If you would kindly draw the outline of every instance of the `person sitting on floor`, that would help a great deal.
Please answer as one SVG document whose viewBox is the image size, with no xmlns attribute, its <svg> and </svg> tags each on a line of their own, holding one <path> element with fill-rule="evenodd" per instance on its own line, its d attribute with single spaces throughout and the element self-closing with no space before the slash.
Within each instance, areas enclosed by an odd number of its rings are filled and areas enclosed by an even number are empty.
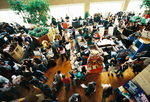
<svg viewBox="0 0 150 102">
<path fill-rule="evenodd" d="M 81 102 L 81 95 L 77 93 L 73 94 L 69 99 L 68 102 Z"/>
<path fill-rule="evenodd" d="M 110 65 L 108 71 L 108 77 L 110 75 L 110 71 L 112 71 L 111 74 L 113 77 L 113 74 L 115 67 L 117 63 L 116 57 L 113 57 L 110 62 Z"/>
<path fill-rule="evenodd" d="M 89 45 L 93 45 L 94 43 L 93 41 L 92 43 L 92 38 L 90 37 L 87 41 L 88 46 Z"/>
<path fill-rule="evenodd" d="M 86 93 L 85 95 L 89 95 L 94 93 L 96 89 L 95 90 L 96 83 L 94 82 L 89 82 L 87 88 L 84 88 L 84 89 Z"/>
<path fill-rule="evenodd" d="M 116 71 L 115 72 L 117 75 L 117 77 L 122 76 L 123 78 L 123 73 L 127 68 L 128 70 L 128 63 L 126 62 L 123 64 L 122 64 L 120 68 Z M 120 72 L 119 74 L 117 73 Z"/>
<path fill-rule="evenodd" d="M 83 36 L 86 40 L 87 39 L 90 37 L 88 33 L 88 31 L 86 31 Z"/>
</svg>

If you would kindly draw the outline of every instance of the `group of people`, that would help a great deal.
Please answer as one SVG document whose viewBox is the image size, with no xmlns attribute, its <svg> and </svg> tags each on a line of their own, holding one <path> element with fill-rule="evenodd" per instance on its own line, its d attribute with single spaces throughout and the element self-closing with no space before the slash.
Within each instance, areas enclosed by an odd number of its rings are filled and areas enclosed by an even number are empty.
<svg viewBox="0 0 150 102">
<path fill-rule="evenodd" d="M 53 29 L 56 28 L 59 30 L 55 32 L 55 37 L 53 42 L 49 43 L 43 43 L 39 46 L 35 44 L 34 39 L 28 34 L 28 30 L 23 26 L 22 27 L 16 23 L 16 26 L 10 26 L 9 24 L 5 23 L 0 27 L 0 31 L 3 32 L 3 31 L 7 32 L 7 40 L 3 40 L 0 46 L 0 51 L 4 56 L 0 60 L 0 100 L 4 100 L 7 101 L 12 100 L 19 97 L 22 94 L 17 90 L 16 90 L 14 86 L 17 85 L 20 87 L 26 88 L 27 90 L 31 90 L 32 85 L 38 88 L 43 92 L 46 97 L 50 98 L 54 101 L 58 100 L 52 93 L 50 87 L 46 83 L 48 79 L 45 75 L 47 71 L 53 64 L 56 65 L 55 59 L 57 59 L 61 56 L 62 63 L 64 60 L 64 58 L 68 61 L 70 57 L 70 51 L 75 48 L 75 41 L 74 43 L 75 35 L 75 29 L 73 26 L 71 29 L 72 34 L 69 39 L 67 36 L 69 16 L 66 15 L 66 21 L 61 18 L 61 21 L 56 22 L 56 18 L 52 17 L 52 22 L 49 26 Z M 99 33 L 99 29 L 96 24 L 102 24 L 106 29 L 114 24 L 118 23 L 116 27 L 121 29 L 125 27 L 133 30 L 138 31 L 138 24 L 136 23 L 129 22 L 129 18 L 135 14 L 130 13 L 127 15 L 121 12 L 116 13 L 118 14 L 113 15 L 109 12 L 107 19 L 104 20 L 102 14 L 96 15 L 92 18 L 87 18 L 86 23 L 83 29 L 83 36 L 87 41 L 88 45 L 94 44 L 93 39 L 100 39 L 101 37 Z M 75 56 L 76 63 L 74 63 L 77 68 L 73 69 L 69 72 L 70 77 L 68 77 L 59 70 L 55 74 L 52 85 L 52 90 L 57 91 L 63 84 L 68 92 L 71 82 L 74 87 L 82 83 L 81 82 L 85 81 L 88 71 L 88 69 L 84 66 L 82 66 L 80 71 L 77 66 L 86 65 L 88 57 L 90 53 L 88 49 L 83 47 L 79 53 Z M 129 57 L 128 55 L 123 56 L 118 61 L 111 51 L 107 50 L 109 55 L 110 62 L 107 62 L 108 58 L 104 57 L 104 62 L 108 70 L 108 76 L 110 76 L 110 71 L 112 76 L 116 73 L 118 77 L 123 76 L 123 72 L 127 69 L 130 63 L 128 63 Z M 10 48 L 10 52 L 12 52 L 18 43 L 22 47 L 29 51 L 30 54 L 28 58 L 24 59 L 20 62 L 16 61 L 12 58 L 5 52 L 2 51 L 8 44 L 11 44 Z M 87 86 L 83 86 L 85 91 L 85 95 L 93 94 L 96 90 L 95 85 L 96 87 L 96 82 L 89 82 Z M 112 87 L 107 85 L 106 84 L 107 88 L 102 87 L 104 88 L 103 95 L 103 100 L 111 95 Z M 79 93 L 76 93 L 69 98 L 69 102 L 77 102 L 77 101 L 81 102 L 81 97 Z M 41 55 L 40 58 L 36 57 L 31 57 L 33 54 L 33 50 L 39 51 Z M 14 96 L 9 96 L 3 93 L 7 91 L 12 92 Z M 15 35 L 13 36 L 8 35 L 16 32 L 20 33 L 19 37 Z M 134 41 L 134 33 L 128 40 Z M 118 70 L 114 71 L 117 65 L 119 66 Z M 136 66 L 132 64 L 134 70 Z M 52 61 L 54 62 L 52 65 Z M 117 33 L 113 34 L 116 35 Z"/>
</svg>

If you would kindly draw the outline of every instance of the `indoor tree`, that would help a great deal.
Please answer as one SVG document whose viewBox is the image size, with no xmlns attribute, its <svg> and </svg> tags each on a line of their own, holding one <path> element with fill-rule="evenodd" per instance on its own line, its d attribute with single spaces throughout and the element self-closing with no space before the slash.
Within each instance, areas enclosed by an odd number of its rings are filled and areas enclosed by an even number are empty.
<svg viewBox="0 0 150 102">
<path fill-rule="evenodd" d="M 150 14 L 150 0 L 143 0 L 142 5 L 141 3 L 141 8 L 144 6 Z"/>
<path fill-rule="evenodd" d="M 39 23 L 46 24 L 46 20 L 47 22 L 50 17 L 48 14 L 48 11 L 50 11 L 48 0 L 23 0 L 25 1 L 21 0 L 7 0 L 8 3 L 12 10 L 17 11 L 19 12 L 17 13 L 22 15 L 25 22 L 28 21 L 30 23 L 35 24 Z"/>
</svg>

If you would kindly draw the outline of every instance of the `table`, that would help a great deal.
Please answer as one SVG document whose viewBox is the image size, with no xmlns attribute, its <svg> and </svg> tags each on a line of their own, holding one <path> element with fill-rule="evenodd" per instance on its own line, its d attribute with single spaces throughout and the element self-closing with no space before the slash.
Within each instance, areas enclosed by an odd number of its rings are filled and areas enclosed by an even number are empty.
<svg viewBox="0 0 150 102">
<path fill-rule="evenodd" d="M 112 41 L 114 40 L 103 39 L 103 40 L 97 42 L 98 47 L 109 46 L 114 46 L 116 44 Z"/>
</svg>

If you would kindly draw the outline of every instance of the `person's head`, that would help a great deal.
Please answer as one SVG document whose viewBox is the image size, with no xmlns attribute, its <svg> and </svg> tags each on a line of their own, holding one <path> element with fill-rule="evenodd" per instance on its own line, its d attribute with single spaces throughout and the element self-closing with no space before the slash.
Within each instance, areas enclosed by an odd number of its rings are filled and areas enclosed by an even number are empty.
<svg viewBox="0 0 150 102">
<path fill-rule="evenodd" d="M 58 75 L 62 73 L 61 72 L 59 69 L 57 72 Z"/>
<path fill-rule="evenodd" d="M 78 52 L 77 57 L 80 57 L 80 53 L 79 54 Z"/>
<path fill-rule="evenodd" d="M 0 88 L 3 88 L 5 84 L 4 82 L 0 82 Z"/>
<path fill-rule="evenodd" d="M 29 77 L 29 81 L 31 81 L 35 78 L 32 76 L 31 76 Z"/>
<path fill-rule="evenodd" d="M 129 99 L 125 98 L 123 98 L 123 102 L 130 102 Z"/>
<path fill-rule="evenodd" d="M 78 72 L 78 70 L 79 69 L 75 68 L 75 72 Z"/>
<path fill-rule="evenodd" d="M 113 60 L 116 60 L 116 56 L 113 56 Z"/>
<path fill-rule="evenodd" d="M 84 67 L 83 65 L 82 70 L 86 70 L 85 65 Z"/>
<path fill-rule="evenodd" d="M 62 50 L 63 50 L 63 46 L 60 46 L 59 49 Z"/>
<path fill-rule="evenodd" d="M 88 31 L 86 31 L 86 34 L 88 34 Z"/>
<path fill-rule="evenodd" d="M 65 79 L 66 78 L 64 73 L 63 75 L 62 73 L 62 78 Z"/>
<path fill-rule="evenodd" d="M 130 57 L 128 56 L 127 55 L 125 59 L 128 60 L 129 60 Z"/>
<path fill-rule="evenodd" d="M 68 40 L 66 43 L 67 44 L 69 44 Z"/>
<path fill-rule="evenodd" d="M 75 71 L 71 70 L 71 74 L 75 73 L 73 72 Z"/>
</svg>

